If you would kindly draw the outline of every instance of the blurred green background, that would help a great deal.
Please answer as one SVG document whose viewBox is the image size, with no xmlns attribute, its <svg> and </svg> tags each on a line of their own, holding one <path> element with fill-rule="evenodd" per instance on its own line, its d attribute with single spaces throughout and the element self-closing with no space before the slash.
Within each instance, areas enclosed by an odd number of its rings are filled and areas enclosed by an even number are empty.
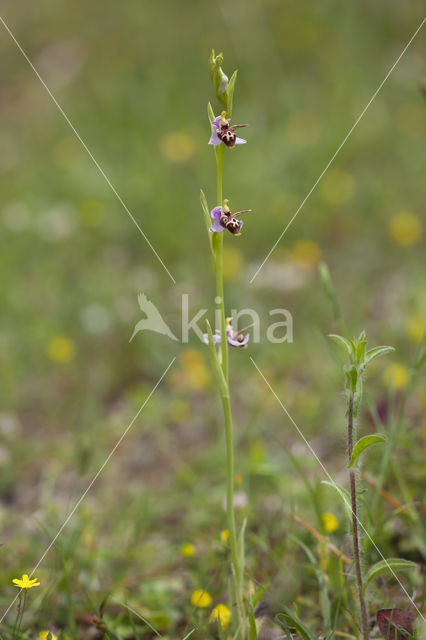
<svg viewBox="0 0 426 640">
<path fill-rule="evenodd" d="M 264 505 L 288 510 L 293 500 L 304 502 L 304 487 L 288 481 L 293 467 L 277 440 L 305 462 L 313 479 L 322 475 L 248 358 L 251 354 L 325 463 L 335 473 L 344 471 L 343 383 L 340 369 L 324 336 L 335 329 L 329 304 L 318 283 L 317 266 L 323 260 L 329 265 L 351 333 L 366 328 L 371 344 L 394 344 L 396 353 L 372 367 L 368 386 L 374 404 L 387 407 L 389 392 L 396 403 L 408 381 L 409 369 L 425 326 L 426 288 L 424 235 L 426 103 L 425 32 L 420 32 L 254 282 L 249 281 L 424 17 L 424 2 L 308 0 L 258 0 L 227 2 L 122 1 L 3 0 L 3 18 L 175 279 L 174 285 L 1 23 L 0 28 L 0 278 L 1 331 L 0 510 L 5 571 L 10 577 L 34 565 L 49 541 L 43 526 L 54 534 L 170 361 L 178 359 L 91 492 L 63 539 L 74 549 L 77 589 L 101 589 L 170 574 L 179 544 L 198 536 L 204 541 L 224 527 L 221 415 L 204 348 L 195 337 L 185 347 L 153 333 L 140 334 L 129 344 L 134 325 L 141 316 L 136 297 L 142 290 L 158 307 L 176 334 L 180 332 L 180 295 L 189 293 L 192 312 L 209 306 L 213 319 L 214 273 L 198 197 L 202 187 L 212 208 L 215 204 L 215 165 L 206 113 L 208 99 L 219 114 L 206 64 L 211 48 L 225 53 L 224 71 L 239 70 L 232 122 L 251 124 L 243 133 L 249 143 L 225 155 L 224 193 L 235 210 L 250 208 L 241 238 L 225 237 L 226 296 L 228 308 L 252 307 L 261 314 L 263 338 L 270 308 L 286 307 L 294 318 L 294 343 L 277 345 L 264 342 L 230 353 L 237 435 L 237 469 L 249 500 L 253 530 Z M 410 439 L 399 451 L 417 481 L 424 448 L 424 386 L 419 380 L 409 402 Z M 54 551 L 38 572 L 51 585 L 54 562 Z M 264 573 L 278 573 L 280 559 Z M 2 596 L 6 605 L 12 591 L 6 587 Z"/>
</svg>

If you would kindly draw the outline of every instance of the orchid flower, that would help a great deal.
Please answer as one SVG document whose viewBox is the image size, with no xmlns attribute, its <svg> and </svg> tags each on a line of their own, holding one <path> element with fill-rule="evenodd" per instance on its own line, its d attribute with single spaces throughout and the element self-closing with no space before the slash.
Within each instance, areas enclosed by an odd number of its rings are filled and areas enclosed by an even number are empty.
<svg viewBox="0 0 426 640">
<path fill-rule="evenodd" d="M 226 118 L 226 113 L 224 110 L 221 115 L 216 117 L 211 123 L 214 129 L 208 143 L 212 145 L 217 146 L 223 142 L 229 149 L 233 149 L 238 144 L 245 144 L 247 141 L 236 136 L 235 131 L 236 129 L 249 126 L 245 124 L 241 125 L 235 125 L 229 126 L 230 118 Z"/>
<path fill-rule="evenodd" d="M 243 225 L 243 221 L 237 219 L 237 217 L 244 213 L 250 212 L 252 210 L 245 210 L 232 214 L 228 205 L 228 200 L 225 199 L 222 207 L 218 206 L 212 209 L 210 213 L 213 223 L 209 230 L 211 232 L 221 233 L 226 229 L 236 236 L 241 235 L 241 229 Z"/>
</svg>

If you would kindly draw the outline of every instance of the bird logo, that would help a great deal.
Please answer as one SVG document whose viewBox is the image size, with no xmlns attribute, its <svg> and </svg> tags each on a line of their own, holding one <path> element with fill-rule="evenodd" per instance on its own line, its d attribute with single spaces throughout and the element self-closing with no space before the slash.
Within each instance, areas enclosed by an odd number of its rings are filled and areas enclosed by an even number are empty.
<svg viewBox="0 0 426 640">
<path fill-rule="evenodd" d="M 178 338 L 173 333 L 162 317 L 156 306 L 143 294 L 141 292 L 138 296 L 138 301 L 140 309 L 147 317 L 142 319 L 135 325 L 134 331 L 129 341 L 130 343 L 138 332 L 147 330 L 156 332 L 167 336 L 173 340 L 178 341 Z"/>
</svg>

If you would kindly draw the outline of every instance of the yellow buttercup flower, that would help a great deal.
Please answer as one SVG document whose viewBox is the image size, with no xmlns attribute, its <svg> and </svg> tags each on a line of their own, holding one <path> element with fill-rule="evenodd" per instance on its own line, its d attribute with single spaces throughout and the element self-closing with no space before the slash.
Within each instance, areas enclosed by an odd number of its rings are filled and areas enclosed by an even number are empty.
<svg viewBox="0 0 426 640">
<path fill-rule="evenodd" d="M 320 247 L 315 242 L 307 240 L 296 242 L 292 250 L 292 259 L 299 265 L 306 268 L 313 268 L 317 266 L 321 260 L 322 254 Z"/>
<path fill-rule="evenodd" d="M 224 278 L 227 280 L 231 280 L 240 272 L 244 262 L 242 253 L 237 249 L 230 245 L 226 245 L 223 249 L 223 264 Z"/>
<path fill-rule="evenodd" d="M 48 357 L 55 362 L 59 362 L 64 363 L 69 362 L 73 358 L 75 351 L 75 346 L 73 341 L 65 336 L 57 336 L 52 338 L 48 344 L 46 349 Z"/>
<path fill-rule="evenodd" d="M 339 525 L 339 521 L 335 515 L 331 513 L 323 513 L 321 517 L 322 517 L 322 521 L 324 526 L 325 531 L 328 533 L 332 533 L 338 529 Z"/>
<path fill-rule="evenodd" d="M 191 596 L 191 605 L 201 608 L 206 608 L 210 606 L 212 602 L 212 598 L 210 594 L 206 591 L 202 589 L 200 589 L 193 592 Z"/>
<path fill-rule="evenodd" d="M 408 211 L 401 211 L 392 217 L 389 223 L 389 234 L 396 243 L 402 246 L 410 246 L 416 244 L 421 238 L 423 233 L 422 222 L 418 216 Z"/>
<path fill-rule="evenodd" d="M 229 538 L 229 530 L 227 529 L 223 530 L 222 530 L 220 534 L 221 541 L 226 544 L 228 542 Z"/>
<path fill-rule="evenodd" d="M 193 388 L 198 389 L 206 387 L 210 380 L 210 375 L 205 363 L 203 356 L 197 350 L 190 348 L 186 348 L 182 353 L 180 359 L 186 375 L 186 381 L 188 385 Z"/>
<path fill-rule="evenodd" d="M 185 557 L 190 557 L 196 554 L 196 549 L 194 545 L 190 543 L 186 544 L 182 545 L 180 551 L 181 555 Z"/>
<path fill-rule="evenodd" d="M 228 607 L 224 604 L 219 604 L 214 607 L 211 613 L 209 619 L 211 623 L 216 621 L 220 622 L 221 629 L 225 630 L 229 625 L 231 621 L 231 612 Z"/>
<path fill-rule="evenodd" d="M 404 389 L 407 385 L 409 381 L 410 375 L 409 371 L 404 365 L 397 363 L 391 363 L 385 370 L 384 375 L 384 379 L 386 383 L 394 387 L 395 390 L 399 390 Z"/>
<path fill-rule="evenodd" d="M 406 327 L 407 334 L 410 339 L 415 342 L 419 342 L 423 336 L 423 335 L 426 330 L 426 321 L 425 317 L 419 314 L 416 314 L 408 320 Z"/>
<path fill-rule="evenodd" d="M 20 588 L 25 589 L 29 589 L 35 586 L 39 586 L 41 584 L 40 583 L 37 578 L 31 579 L 30 580 L 28 574 L 22 574 L 22 579 L 18 579 L 18 578 L 13 579 L 13 583 Z"/>
<path fill-rule="evenodd" d="M 162 140 L 161 147 L 163 155 L 172 162 L 177 163 L 185 163 L 194 155 L 195 151 L 194 145 L 191 138 L 183 133 L 177 132 L 166 135 Z"/>
<path fill-rule="evenodd" d="M 37 640 L 48 640 L 48 637 L 50 633 L 50 639 L 53 640 L 57 640 L 57 636 L 52 633 L 52 632 L 47 630 L 43 630 L 42 632 L 41 630 L 37 637 Z"/>
</svg>

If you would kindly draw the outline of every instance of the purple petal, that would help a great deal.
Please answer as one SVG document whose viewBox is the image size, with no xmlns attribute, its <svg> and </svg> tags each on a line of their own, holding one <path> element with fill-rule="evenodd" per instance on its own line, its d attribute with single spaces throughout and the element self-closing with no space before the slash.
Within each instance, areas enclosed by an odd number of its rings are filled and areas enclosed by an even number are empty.
<svg viewBox="0 0 426 640">
<path fill-rule="evenodd" d="M 217 116 L 211 123 L 215 128 L 215 129 L 219 128 L 219 123 L 221 119 L 221 115 L 219 116 Z M 230 118 L 227 119 L 228 125 L 230 122 Z"/>
<path fill-rule="evenodd" d="M 224 231 L 224 227 L 220 224 L 220 220 L 222 213 L 222 207 L 216 206 L 218 207 L 213 208 L 211 212 L 210 213 L 212 220 L 213 218 L 213 223 L 212 227 L 210 227 L 209 231 L 211 232 L 215 232 L 220 233 Z"/>
<path fill-rule="evenodd" d="M 220 330 L 215 330 L 215 332 L 213 335 L 213 344 L 215 345 L 219 345 L 221 341 Z M 203 336 L 203 340 L 206 345 L 209 345 L 209 337 L 207 333 L 204 333 Z"/>
<path fill-rule="evenodd" d="M 215 129 L 210 138 L 208 144 L 216 146 L 220 145 L 222 142 L 219 137 L 217 133 L 217 130 Z"/>
<path fill-rule="evenodd" d="M 245 144 L 247 141 L 244 139 L 242 139 L 238 137 L 236 137 L 235 142 L 236 146 L 238 144 Z"/>
<path fill-rule="evenodd" d="M 227 341 L 231 346 L 238 347 L 243 347 L 248 343 L 250 335 L 248 334 L 245 335 L 243 341 L 239 341 L 235 339 L 232 338 L 228 332 L 227 337 Z"/>
</svg>

